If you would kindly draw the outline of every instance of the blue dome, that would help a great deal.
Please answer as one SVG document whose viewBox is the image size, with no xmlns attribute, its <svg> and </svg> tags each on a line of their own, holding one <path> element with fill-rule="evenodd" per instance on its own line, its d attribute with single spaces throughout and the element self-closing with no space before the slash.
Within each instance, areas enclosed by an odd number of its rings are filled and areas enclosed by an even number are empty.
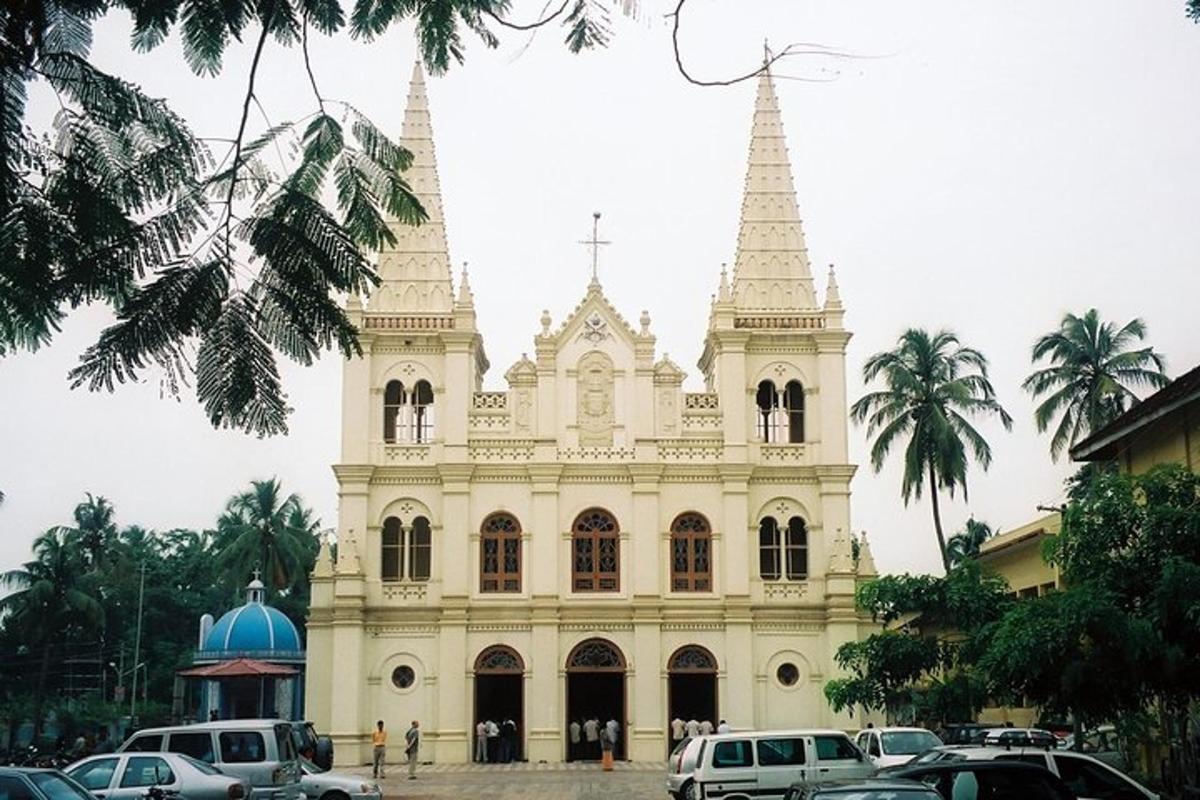
<svg viewBox="0 0 1200 800">
<path fill-rule="evenodd" d="M 261 583 L 256 581 L 251 584 L 248 602 L 242 606 L 226 613 L 219 619 L 205 638 L 203 650 L 211 652 L 227 651 L 230 655 L 237 654 L 275 652 L 288 652 L 297 653 L 301 651 L 300 637 L 293 623 L 280 611 L 262 603 Z"/>
</svg>

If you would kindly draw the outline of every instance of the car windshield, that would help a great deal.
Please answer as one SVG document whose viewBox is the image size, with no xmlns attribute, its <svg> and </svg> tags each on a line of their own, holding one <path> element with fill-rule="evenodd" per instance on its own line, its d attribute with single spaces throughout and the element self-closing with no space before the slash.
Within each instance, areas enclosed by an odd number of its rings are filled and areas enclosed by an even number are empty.
<svg viewBox="0 0 1200 800">
<path fill-rule="evenodd" d="M 327 771 L 305 757 L 301 756 L 300 759 L 304 772 L 311 774 L 319 774 Z"/>
<path fill-rule="evenodd" d="M 812 796 L 812 800 L 940 800 L 940 796 L 931 789 L 911 788 L 850 789 L 819 791 Z"/>
<path fill-rule="evenodd" d="M 914 755 L 942 744 L 935 735 L 927 731 L 896 731 L 881 733 L 883 750 L 886 755 Z"/>
<path fill-rule="evenodd" d="M 93 796 L 81 788 L 75 782 L 56 772 L 33 772 L 26 775 L 49 800 L 93 800 Z"/>
<path fill-rule="evenodd" d="M 179 758 L 193 768 L 205 775 L 215 775 L 224 774 L 211 765 L 190 756 L 180 754 Z"/>
</svg>

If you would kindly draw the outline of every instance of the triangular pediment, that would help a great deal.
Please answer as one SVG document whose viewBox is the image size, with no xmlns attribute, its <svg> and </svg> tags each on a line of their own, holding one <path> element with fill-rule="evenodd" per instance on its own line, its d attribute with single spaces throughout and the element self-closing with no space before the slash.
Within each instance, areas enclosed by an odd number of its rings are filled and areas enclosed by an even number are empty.
<svg viewBox="0 0 1200 800">
<path fill-rule="evenodd" d="M 592 282 L 584 298 L 573 310 L 555 332 L 546 337 L 554 343 L 556 351 L 577 340 L 586 341 L 598 347 L 606 341 L 616 340 L 625 342 L 630 349 L 634 348 L 639 340 L 645 337 L 635 331 L 605 296 L 599 284 Z"/>
</svg>

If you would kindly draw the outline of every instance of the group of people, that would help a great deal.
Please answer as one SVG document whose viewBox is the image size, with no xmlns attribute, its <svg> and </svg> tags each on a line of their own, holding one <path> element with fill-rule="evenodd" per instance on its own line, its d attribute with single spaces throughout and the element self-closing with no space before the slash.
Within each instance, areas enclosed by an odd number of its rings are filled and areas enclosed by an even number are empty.
<svg viewBox="0 0 1200 800">
<path fill-rule="evenodd" d="M 605 753 L 615 753 L 620 736 L 621 725 L 614 717 L 602 724 L 597 716 L 572 720 L 568 725 L 572 760 L 601 759 Z"/>
<path fill-rule="evenodd" d="M 672 742 L 676 743 L 686 738 L 692 738 L 702 735 L 709 735 L 713 733 L 729 733 L 732 729 L 726 720 L 722 719 L 715 725 L 707 719 L 698 721 L 694 718 L 685 721 L 677 717 L 670 722 L 671 736 Z"/>
<path fill-rule="evenodd" d="M 506 718 L 499 722 L 491 720 L 480 720 L 475 727 L 475 740 L 474 761 L 478 763 L 510 763 L 521 759 L 517 722 L 510 718 Z"/>
<path fill-rule="evenodd" d="M 373 757 L 373 776 L 377 779 L 382 779 L 386 777 L 385 772 L 388 736 L 383 719 L 376 722 L 376 728 L 372 733 Z M 421 737 L 418 720 L 413 720 L 410 727 L 405 735 L 405 748 L 404 752 L 408 767 L 408 780 L 416 780 L 416 771 Z"/>
</svg>

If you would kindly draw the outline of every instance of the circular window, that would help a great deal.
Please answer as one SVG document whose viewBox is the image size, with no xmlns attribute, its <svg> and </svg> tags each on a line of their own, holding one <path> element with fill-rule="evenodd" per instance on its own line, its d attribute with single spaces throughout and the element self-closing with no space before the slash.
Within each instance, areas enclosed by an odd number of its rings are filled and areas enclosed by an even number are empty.
<svg viewBox="0 0 1200 800">
<path fill-rule="evenodd" d="M 395 668 L 392 673 L 391 678 L 393 685 L 400 689 L 408 689 L 415 683 L 415 674 L 413 669 L 407 665 L 403 665 Z"/>
<path fill-rule="evenodd" d="M 789 687 L 795 685 L 799 679 L 799 668 L 794 664 L 789 662 L 780 665 L 776 672 L 776 676 L 779 683 L 784 686 Z"/>
</svg>

